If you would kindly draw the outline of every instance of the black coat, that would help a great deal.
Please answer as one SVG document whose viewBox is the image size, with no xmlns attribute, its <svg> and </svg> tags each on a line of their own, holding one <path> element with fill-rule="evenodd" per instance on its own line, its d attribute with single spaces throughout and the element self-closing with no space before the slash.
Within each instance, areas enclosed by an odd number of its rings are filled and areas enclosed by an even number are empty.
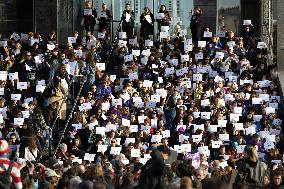
<svg viewBox="0 0 284 189">
<path fill-rule="evenodd" d="M 140 179 L 137 188 L 146 189 L 163 189 L 167 188 L 166 185 L 164 177 L 165 175 L 165 170 L 166 166 L 164 162 L 164 160 L 160 151 L 156 150 L 153 150 L 151 154 L 151 159 L 147 161 L 147 163 L 142 167 Z"/>
<path fill-rule="evenodd" d="M 96 9 L 93 9 L 92 11 L 92 15 L 84 15 L 84 24 L 85 28 L 87 26 L 94 27 L 96 23 L 97 14 Z"/>
<path fill-rule="evenodd" d="M 106 10 L 105 13 L 106 11 L 106 17 L 100 17 L 98 18 L 99 24 L 99 30 L 100 32 L 105 29 L 105 30 L 109 30 L 110 28 L 110 23 L 112 19 L 112 16 L 110 10 Z"/>
<path fill-rule="evenodd" d="M 140 30 L 141 34 L 139 35 L 144 36 L 153 35 L 154 33 L 154 25 L 153 27 L 154 20 L 154 16 L 151 12 L 150 14 L 150 18 L 151 16 L 152 23 L 149 23 L 146 19 L 144 14 L 143 13 L 140 17 L 141 28 L 141 32 Z"/>
</svg>

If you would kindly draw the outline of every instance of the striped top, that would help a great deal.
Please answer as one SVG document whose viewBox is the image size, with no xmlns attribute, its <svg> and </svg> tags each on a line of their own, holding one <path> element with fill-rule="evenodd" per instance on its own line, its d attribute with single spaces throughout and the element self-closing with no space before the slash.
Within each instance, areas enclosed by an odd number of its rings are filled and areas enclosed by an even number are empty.
<svg viewBox="0 0 284 189">
<path fill-rule="evenodd" d="M 21 189 L 23 188 L 22 183 L 22 181 L 20 171 L 18 164 L 14 162 L 14 164 L 11 171 L 10 175 L 12 178 L 12 182 L 15 189 Z M 10 162 L 11 161 L 7 158 L 0 158 L 0 164 L 3 164 L 3 167 L 7 170 L 8 170 Z M 0 167 L 0 173 L 1 175 L 4 171 L 2 167 Z"/>
</svg>

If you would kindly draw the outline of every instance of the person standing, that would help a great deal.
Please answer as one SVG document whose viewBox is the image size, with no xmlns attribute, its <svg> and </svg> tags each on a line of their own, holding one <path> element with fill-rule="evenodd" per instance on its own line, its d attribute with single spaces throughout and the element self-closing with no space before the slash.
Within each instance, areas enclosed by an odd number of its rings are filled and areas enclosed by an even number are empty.
<svg viewBox="0 0 284 189">
<path fill-rule="evenodd" d="M 200 17 L 201 13 L 201 9 L 198 7 L 194 9 L 194 12 L 191 18 L 190 23 L 190 27 L 192 35 L 192 42 L 196 44 L 199 40 L 200 31 L 201 25 Z"/>
<path fill-rule="evenodd" d="M 256 146 L 248 145 L 247 145 L 244 150 L 244 156 L 243 163 L 242 161 L 239 167 L 238 165 L 238 174 L 235 181 L 233 188 L 240 188 L 246 185 L 248 189 L 259 189 L 263 187 L 263 181 L 265 173 L 265 169 L 266 165 L 258 159 L 258 155 L 257 148 Z"/>
<path fill-rule="evenodd" d="M 169 13 L 165 5 L 161 5 L 160 9 L 158 13 L 163 13 L 164 15 L 165 16 L 161 19 L 157 19 L 158 25 L 158 29 L 160 33 L 161 31 L 161 26 L 169 26 L 170 24 L 170 22 L 171 18 Z"/>
<path fill-rule="evenodd" d="M 170 130 L 174 130 L 174 122 L 176 115 L 176 100 L 174 92 L 174 88 L 169 88 L 168 91 L 168 96 L 166 100 L 165 108 L 164 109 L 166 120 L 166 128 Z"/>
<path fill-rule="evenodd" d="M 109 36 L 110 28 L 110 23 L 112 19 L 112 16 L 110 11 L 105 3 L 102 4 L 102 9 L 99 14 L 98 16 L 99 26 L 99 32 L 103 32 L 103 33 L 105 32 L 107 36 Z"/>
<path fill-rule="evenodd" d="M 167 167 L 164 161 L 168 159 L 171 153 L 170 149 L 167 146 L 163 145 L 159 145 L 156 150 L 155 148 L 150 154 L 152 158 L 142 167 L 141 174 L 138 186 L 135 187 L 135 189 L 163 189 L 167 188 L 166 185 L 165 172 L 166 174 L 166 167 Z"/>
<path fill-rule="evenodd" d="M 125 31 L 128 39 L 134 38 L 133 37 L 134 33 L 134 18 L 135 20 L 134 12 L 135 11 L 131 10 L 131 5 L 128 3 L 127 3 L 124 11 L 123 12 L 121 20 L 122 18 L 122 30 L 124 33 Z"/>
<path fill-rule="evenodd" d="M 92 6 L 92 2 L 91 1 L 87 1 L 85 4 L 85 9 L 92 10 L 87 14 L 84 13 L 84 25 L 86 32 L 91 31 L 92 35 L 93 33 L 96 22 L 97 15 L 96 8 L 95 10 Z"/>
<path fill-rule="evenodd" d="M 148 39 L 150 35 L 153 35 L 154 33 L 154 15 L 153 15 L 148 7 L 145 7 L 144 10 L 145 11 L 141 14 L 140 19 L 141 26 L 140 31 L 140 35 L 143 39 L 144 40 Z"/>
<path fill-rule="evenodd" d="M 9 160 L 7 157 L 9 149 L 9 146 L 6 140 L 0 140 L 0 173 L 1 177 L 0 182 L 0 188 L 8 188 L 9 184 L 13 185 L 15 189 L 21 189 L 23 188 L 20 170 L 18 164 L 14 162 Z M 12 177 L 12 181 L 10 183 L 3 181 L 4 173 L 5 172 L 11 176 Z"/>
</svg>

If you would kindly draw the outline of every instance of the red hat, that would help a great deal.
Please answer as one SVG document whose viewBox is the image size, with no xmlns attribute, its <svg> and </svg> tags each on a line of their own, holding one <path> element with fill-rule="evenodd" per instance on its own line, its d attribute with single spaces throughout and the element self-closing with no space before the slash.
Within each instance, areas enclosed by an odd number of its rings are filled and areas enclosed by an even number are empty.
<svg viewBox="0 0 284 189">
<path fill-rule="evenodd" d="M 9 146 L 6 140 L 0 140 L 0 154 L 6 154 L 8 152 L 8 148 Z"/>
</svg>

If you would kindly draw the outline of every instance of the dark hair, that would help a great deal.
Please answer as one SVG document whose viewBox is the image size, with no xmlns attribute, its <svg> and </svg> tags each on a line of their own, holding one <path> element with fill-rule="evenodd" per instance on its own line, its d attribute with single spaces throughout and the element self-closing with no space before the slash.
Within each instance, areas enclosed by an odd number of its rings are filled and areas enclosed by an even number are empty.
<svg viewBox="0 0 284 189">
<path fill-rule="evenodd" d="M 177 166 L 177 168 L 176 172 L 177 176 L 181 178 L 185 176 L 190 177 L 194 174 L 193 173 L 194 167 L 192 166 L 188 163 L 181 162 L 183 163 L 179 163 Z"/>
<path fill-rule="evenodd" d="M 160 8 L 160 12 L 163 6 L 165 9 L 165 11 L 167 11 L 167 7 L 165 5 L 161 5 Z"/>
<path fill-rule="evenodd" d="M 170 155 L 171 153 L 171 151 L 168 146 L 164 145 L 160 145 L 162 146 L 158 146 L 157 148 L 160 152 Z"/>
</svg>

